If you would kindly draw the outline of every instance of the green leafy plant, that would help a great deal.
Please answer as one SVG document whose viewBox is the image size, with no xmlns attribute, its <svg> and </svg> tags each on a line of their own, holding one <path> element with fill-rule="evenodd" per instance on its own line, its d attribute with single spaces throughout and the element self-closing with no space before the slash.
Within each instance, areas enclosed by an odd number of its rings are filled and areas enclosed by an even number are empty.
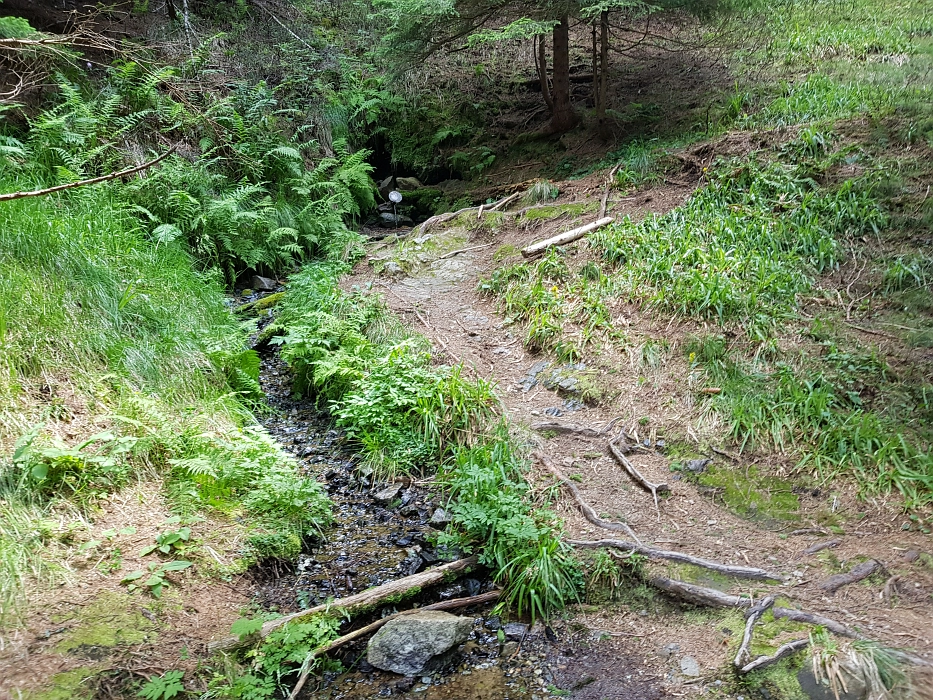
<svg viewBox="0 0 933 700">
<path fill-rule="evenodd" d="M 162 554 L 183 554 L 189 541 L 191 534 L 191 527 L 183 527 L 173 531 L 166 531 L 157 535 L 155 544 L 146 546 L 140 553 L 140 556 L 145 556 L 153 552 L 157 551 Z"/>
<path fill-rule="evenodd" d="M 183 560 L 175 560 L 169 562 L 148 564 L 147 570 L 136 570 L 126 575 L 120 582 L 131 592 L 136 590 L 145 588 L 155 598 L 160 598 L 164 588 L 169 586 L 169 581 L 166 574 L 184 570 L 192 566 L 192 562 Z M 146 577 L 144 581 L 140 580 Z"/>
<path fill-rule="evenodd" d="M 150 680 L 145 683 L 137 694 L 138 697 L 142 697 L 146 700 L 168 700 L 186 692 L 182 680 L 184 676 L 184 671 L 174 670 L 169 670 L 158 677 Z"/>
</svg>

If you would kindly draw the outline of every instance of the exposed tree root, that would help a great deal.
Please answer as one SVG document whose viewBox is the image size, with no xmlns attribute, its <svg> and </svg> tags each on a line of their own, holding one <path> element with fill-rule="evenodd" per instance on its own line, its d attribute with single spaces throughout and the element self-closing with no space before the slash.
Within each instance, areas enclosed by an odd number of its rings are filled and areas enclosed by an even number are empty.
<svg viewBox="0 0 933 700">
<path fill-rule="evenodd" d="M 825 549 L 837 547 L 842 542 L 839 540 L 832 540 L 815 544 L 805 549 L 802 554 L 811 555 L 819 552 Z"/>
<path fill-rule="evenodd" d="M 243 639 L 233 636 L 210 643 L 208 647 L 211 653 L 232 649 L 259 641 L 284 624 L 324 612 L 335 614 L 342 612 L 349 613 L 377 605 L 389 598 L 408 595 L 412 592 L 441 582 L 447 575 L 461 571 L 476 564 L 478 557 L 472 556 L 423 571 L 419 573 L 386 583 L 353 595 L 282 617 L 265 623 L 258 632 Z"/>
<path fill-rule="evenodd" d="M 773 664 L 806 648 L 810 643 L 809 638 L 792 641 L 783 645 L 772 655 L 768 656 L 761 656 L 740 669 L 740 673 L 746 674 L 752 671 L 758 670 Z"/>
<path fill-rule="evenodd" d="M 626 434 L 623 432 L 617 437 L 608 443 L 610 451 L 615 458 L 633 480 L 652 494 L 656 509 L 659 514 L 659 503 L 658 492 L 670 492 L 670 487 L 665 483 L 655 484 L 647 480 L 627 459 L 623 453 L 616 444 Z"/>
<path fill-rule="evenodd" d="M 660 559 L 693 565 L 725 575 L 744 579 L 768 581 L 784 581 L 786 577 L 758 568 L 723 564 L 675 551 L 662 550 L 621 540 L 604 539 L 595 541 L 575 540 L 564 540 L 570 545 L 579 548 L 587 549 L 610 548 L 636 553 L 651 559 Z"/>
<path fill-rule="evenodd" d="M 575 484 L 564 475 L 548 456 L 539 451 L 533 451 L 532 456 L 539 460 L 544 467 L 557 477 L 557 478 L 572 494 L 585 518 L 594 525 L 608 530 L 626 533 L 640 545 L 640 541 L 630 526 L 624 523 L 617 523 L 604 520 L 599 517 L 595 511 L 583 498 Z"/>
<path fill-rule="evenodd" d="M 753 606 L 746 614 L 746 624 L 743 639 L 734 660 L 734 666 L 741 670 L 745 665 L 748 660 L 748 650 L 752 639 L 754 626 L 760 618 L 774 603 L 775 598 L 772 596 L 768 596 Z"/>
<path fill-rule="evenodd" d="M 854 639 L 864 639 L 863 635 L 855 631 L 843 624 L 824 616 L 804 611 L 791 609 L 776 606 L 773 610 L 773 615 L 775 619 L 785 618 L 797 622 L 821 626 L 833 634 Z"/>
<path fill-rule="evenodd" d="M 501 591 L 496 590 L 472 597 L 453 599 L 403 611 L 390 615 L 375 621 L 361 628 L 348 633 L 309 653 L 302 665 L 300 674 L 297 682 L 289 696 L 289 700 L 296 698 L 306 682 L 312 668 L 311 663 L 314 659 L 358 638 L 363 637 L 378 630 L 388 622 L 401 617 L 429 610 L 449 610 L 481 604 L 493 601 L 499 598 Z"/>
<path fill-rule="evenodd" d="M 750 607 L 752 603 L 750 598 L 723 593 L 717 590 L 694 585 L 663 577 L 654 577 L 649 580 L 649 584 L 672 596 L 692 604 L 711 607 L 732 608 Z"/>
<path fill-rule="evenodd" d="M 859 564 L 853 568 L 850 572 L 843 574 L 838 574 L 831 576 L 818 586 L 829 595 L 833 595 L 839 588 L 862 580 L 868 577 L 874 573 L 884 568 L 881 563 L 876 560 L 870 560 Z"/>
</svg>

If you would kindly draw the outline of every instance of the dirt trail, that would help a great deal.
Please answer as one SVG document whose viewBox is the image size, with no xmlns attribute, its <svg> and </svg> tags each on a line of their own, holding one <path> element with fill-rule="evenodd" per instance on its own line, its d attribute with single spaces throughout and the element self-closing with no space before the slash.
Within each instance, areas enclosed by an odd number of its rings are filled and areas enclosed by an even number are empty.
<svg viewBox="0 0 933 700">
<path fill-rule="evenodd" d="M 613 420 L 652 447 L 629 456 L 649 481 L 670 483 L 672 491 L 656 512 L 651 495 L 637 487 L 608 454 L 606 439 L 563 434 L 532 437 L 543 451 L 579 483 L 581 494 L 602 517 L 623 518 L 644 542 L 731 564 L 757 566 L 788 575 L 789 583 L 773 587 L 749 582 L 731 588 L 732 593 L 775 594 L 797 606 L 857 628 L 868 637 L 933 658 L 933 633 L 931 629 L 933 582 L 928 537 L 901 529 L 906 520 L 897 498 L 857 500 L 853 484 L 827 483 L 816 489 L 798 489 L 799 510 L 784 522 L 752 521 L 730 511 L 715 494 L 670 472 L 671 457 L 662 447 L 673 436 L 685 436 L 698 452 L 708 444 L 729 449 L 714 438 L 718 425 L 696 409 L 685 366 L 673 351 L 654 368 L 637 360 L 637 352 L 606 348 L 583 359 L 604 385 L 606 399 L 590 407 L 528 379 L 543 360 L 558 365 L 554 359 L 532 354 L 522 347 L 521 330 L 497 313 L 495 301 L 477 292 L 477 281 L 501 265 L 521 259 L 503 254 L 595 218 L 601 191 L 596 177 L 561 185 L 560 204 L 589 203 L 589 212 L 521 226 L 506 218 L 494 228 L 431 230 L 431 241 L 401 243 L 407 274 L 381 275 L 374 270 L 394 251 L 384 243 L 371 248 L 372 262 L 362 261 L 344 285 L 375 286 L 392 309 L 432 340 L 438 353 L 465 364 L 475 376 L 495 381 L 511 425 L 528 427 L 538 421 L 557 421 L 598 428 Z M 705 613 L 679 614 L 669 606 L 613 605 L 578 607 L 574 614 L 585 626 L 620 636 L 624 650 L 644 657 L 644 663 L 676 693 L 699 692 L 708 685 L 682 674 L 681 660 L 690 656 L 698 662 L 701 680 L 726 667 L 742 626 Z M 626 325 L 630 338 L 664 338 L 673 350 L 688 333 L 703 328 L 687 321 L 649 316 L 630 305 L 618 304 L 614 322 Z M 683 202 L 693 188 L 678 183 L 647 190 L 613 204 L 610 214 L 636 216 L 669 210 Z M 882 575 L 827 596 L 817 585 L 838 570 L 846 570 L 868 557 L 884 565 Z M 747 475 L 750 467 L 787 478 L 790 457 L 757 455 L 739 456 L 734 460 L 710 451 L 713 462 Z M 566 491 L 561 493 L 556 508 L 565 521 L 569 538 L 600 539 L 614 535 L 587 523 Z M 881 599 L 886 578 L 897 575 L 894 602 Z M 531 476 L 539 488 L 555 482 L 538 464 Z M 831 539 L 839 544 L 810 555 L 803 550 Z M 781 643 L 802 635 L 798 632 L 780 632 L 771 643 Z M 585 244 L 568 248 L 569 256 L 588 256 Z M 700 579 L 697 583 L 728 589 L 728 582 Z M 447 251 L 489 244 L 448 258 Z M 811 529 L 821 534 L 790 535 L 800 529 Z"/>
</svg>

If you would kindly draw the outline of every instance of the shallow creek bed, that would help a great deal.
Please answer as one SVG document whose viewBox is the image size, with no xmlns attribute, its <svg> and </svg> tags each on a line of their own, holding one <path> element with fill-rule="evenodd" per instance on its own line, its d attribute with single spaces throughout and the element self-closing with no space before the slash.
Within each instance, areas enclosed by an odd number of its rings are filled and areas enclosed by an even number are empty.
<svg viewBox="0 0 933 700">
<path fill-rule="evenodd" d="M 262 421 L 271 434 L 324 484 L 332 500 L 335 519 L 316 546 L 301 554 L 297 562 L 271 564 L 256 571 L 254 601 L 262 609 L 290 613 L 406 576 L 435 564 L 458 558 L 462 553 L 436 547 L 443 495 L 415 481 L 389 488 L 358 468 L 355 458 L 339 432 L 329 428 L 327 417 L 310 402 L 292 395 L 290 371 L 273 351 L 262 356 L 261 383 L 271 410 Z M 524 621 L 510 621 L 493 614 L 492 604 L 453 611 L 474 620 L 470 636 L 435 673 L 406 677 L 381 671 L 366 662 L 366 638 L 348 644 L 332 654 L 347 670 L 342 673 L 327 673 L 306 683 L 300 698 L 355 699 L 387 697 L 414 698 L 471 698 L 479 700 L 535 699 L 556 695 L 611 700 L 663 698 L 658 678 L 651 676 L 643 660 L 627 655 L 618 639 L 565 622 L 529 625 Z M 487 572 L 481 569 L 421 593 L 408 607 L 482 593 L 495 588 Z M 347 632 L 397 610 L 390 604 L 348 624 Z"/>
</svg>

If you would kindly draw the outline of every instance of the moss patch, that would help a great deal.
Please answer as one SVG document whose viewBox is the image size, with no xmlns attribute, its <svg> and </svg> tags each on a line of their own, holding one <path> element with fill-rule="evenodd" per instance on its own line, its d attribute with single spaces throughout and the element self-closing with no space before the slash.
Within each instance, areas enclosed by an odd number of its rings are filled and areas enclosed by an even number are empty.
<svg viewBox="0 0 933 700">
<path fill-rule="evenodd" d="M 73 653 L 94 658 L 100 658 L 106 655 L 109 649 L 124 645 L 150 642 L 155 638 L 157 626 L 143 615 L 141 611 L 143 606 L 139 599 L 128 594 L 104 592 L 73 615 L 57 618 L 56 622 L 68 623 L 72 625 L 70 630 L 55 648 L 60 653 Z"/>
<path fill-rule="evenodd" d="M 793 484 L 789 481 L 772 476 L 761 474 L 757 468 L 753 466 L 746 469 L 732 469 L 721 466 L 714 466 L 697 478 L 701 485 L 715 490 L 714 494 L 716 498 L 720 498 L 731 511 L 743 517 L 771 526 L 779 526 L 798 517 L 799 507 L 799 498 L 792 490 Z"/>
<path fill-rule="evenodd" d="M 86 682 L 98 673 L 95 667 L 87 666 L 56 674 L 50 680 L 50 685 L 44 690 L 26 694 L 22 697 L 32 700 L 90 700 L 94 695 L 93 685 Z"/>
</svg>

